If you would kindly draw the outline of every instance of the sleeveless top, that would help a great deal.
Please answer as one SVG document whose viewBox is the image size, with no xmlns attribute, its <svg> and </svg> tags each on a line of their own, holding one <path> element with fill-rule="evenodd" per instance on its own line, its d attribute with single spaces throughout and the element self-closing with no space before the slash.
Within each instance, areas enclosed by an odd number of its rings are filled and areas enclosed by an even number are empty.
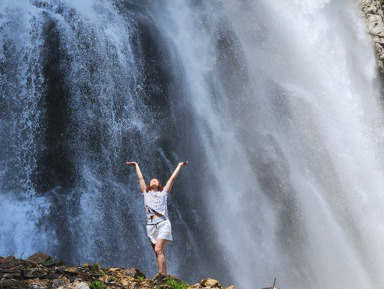
<svg viewBox="0 0 384 289">
<path fill-rule="evenodd" d="M 152 191 L 145 192 L 143 193 L 146 212 L 146 216 L 147 220 L 151 219 L 152 216 L 156 213 L 162 215 L 167 219 L 168 219 L 167 201 L 168 192 L 164 187 L 163 191 L 152 192 Z"/>
</svg>

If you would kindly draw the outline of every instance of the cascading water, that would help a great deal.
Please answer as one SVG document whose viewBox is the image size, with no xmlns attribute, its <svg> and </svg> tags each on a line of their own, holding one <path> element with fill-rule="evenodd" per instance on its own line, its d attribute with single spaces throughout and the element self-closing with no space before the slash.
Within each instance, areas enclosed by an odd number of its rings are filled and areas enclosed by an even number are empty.
<svg viewBox="0 0 384 289">
<path fill-rule="evenodd" d="M 70 263 L 99 261 L 103 266 L 139 267 L 150 276 L 156 273 L 155 258 L 145 235 L 143 203 L 134 169 L 124 166 L 127 160 L 138 161 L 146 178 L 157 177 L 164 183 L 180 160 L 189 160 L 190 164 L 180 173 L 170 198 L 170 215 L 176 240 L 167 247 L 169 272 L 191 283 L 208 276 L 241 288 L 261 288 L 271 285 L 276 276 L 280 288 L 344 288 L 382 287 L 384 230 L 383 169 L 383 122 L 373 54 L 357 4 L 350 0 L 264 1 L 189 1 L 25 0 L 21 1 L 2 0 L 0 4 L 0 141 L 1 145 L 0 158 L 0 255 L 27 256 L 41 250 Z"/>
<path fill-rule="evenodd" d="M 1 210 L 0 255 L 28 256 L 37 251 L 46 252 L 71 264 L 98 261 L 105 266 L 139 267 L 150 276 L 156 273 L 155 258 L 145 233 L 145 213 L 135 173 L 124 164 L 128 160 L 135 160 L 139 162 L 147 179 L 156 176 L 165 182 L 178 162 L 193 155 L 189 145 L 196 143 L 185 129 L 192 116 L 183 100 L 178 76 L 167 58 L 170 51 L 145 8 L 129 2 L 87 1 L 2 1 L 0 5 L 1 32 L 1 143 L 0 164 Z M 206 219 L 197 194 L 179 184 L 179 192 L 174 191 L 170 208 L 173 225 L 178 232 L 175 245 L 169 253 L 169 271 L 196 281 L 201 272 L 220 275 L 225 269 L 213 267 L 217 245 L 207 241 L 196 241 L 201 236 L 209 236 L 209 227 L 205 221 L 207 229 L 197 230 L 199 223 Z M 198 264 L 198 269 L 191 273 L 183 264 Z M 195 205 L 186 208 L 187 202 Z M 184 256 L 179 263 L 177 256 Z M 191 179 L 195 173 L 189 172 Z"/>
</svg>

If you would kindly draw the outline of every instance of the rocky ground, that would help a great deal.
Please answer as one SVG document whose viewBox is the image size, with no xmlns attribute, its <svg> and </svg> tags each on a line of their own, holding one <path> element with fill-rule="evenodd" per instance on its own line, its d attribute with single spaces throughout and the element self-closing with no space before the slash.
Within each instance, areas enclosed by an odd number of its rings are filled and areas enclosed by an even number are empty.
<svg viewBox="0 0 384 289">
<path fill-rule="evenodd" d="M 176 289 L 199 288 L 223 288 L 218 281 L 211 279 L 204 279 L 201 282 L 191 286 L 181 281 L 175 276 L 163 274 L 158 274 L 152 279 L 146 279 L 144 273 L 134 268 L 129 269 L 117 268 L 102 268 L 98 263 L 92 264 L 86 264 L 76 267 L 69 267 L 60 262 L 53 260 L 49 255 L 42 253 L 37 253 L 26 259 L 17 259 L 13 256 L 4 257 L 0 257 L 0 288 L 9 289 L 29 288 L 38 289 L 54 288 L 57 289 L 103 289 L 112 288 L 143 289 Z M 233 285 L 225 289 L 236 289 Z"/>
</svg>

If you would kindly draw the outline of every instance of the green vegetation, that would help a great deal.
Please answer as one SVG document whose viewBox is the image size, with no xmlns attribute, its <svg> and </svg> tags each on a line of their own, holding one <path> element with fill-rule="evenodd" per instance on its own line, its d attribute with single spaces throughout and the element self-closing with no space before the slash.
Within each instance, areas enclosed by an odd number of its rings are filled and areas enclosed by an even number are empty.
<svg viewBox="0 0 384 289">
<path fill-rule="evenodd" d="M 42 262 L 41 264 L 44 265 L 49 265 L 55 263 L 55 261 L 50 255 L 49 258 Z"/>
<path fill-rule="evenodd" d="M 106 287 L 102 282 L 98 281 L 94 281 L 90 283 L 89 286 L 90 289 L 106 289 Z"/>
<path fill-rule="evenodd" d="M 100 274 L 101 277 L 104 277 L 106 275 L 104 271 L 102 269 L 100 265 L 96 262 L 96 263 L 93 264 L 95 265 L 89 266 L 89 267 L 92 273 Z"/>
<path fill-rule="evenodd" d="M 168 285 L 174 289 L 186 289 L 190 286 L 185 282 L 183 280 L 183 282 L 172 279 L 170 279 L 167 281 L 167 285 Z"/>
<path fill-rule="evenodd" d="M 137 276 L 137 279 L 142 280 L 144 280 L 144 276 Z"/>
<path fill-rule="evenodd" d="M 100 265 L 97 263 L 93 263 L 95 264 L 91 267 L 91 271 L 95 273 L 99 272 L 100 268 Z"/>
</svg>

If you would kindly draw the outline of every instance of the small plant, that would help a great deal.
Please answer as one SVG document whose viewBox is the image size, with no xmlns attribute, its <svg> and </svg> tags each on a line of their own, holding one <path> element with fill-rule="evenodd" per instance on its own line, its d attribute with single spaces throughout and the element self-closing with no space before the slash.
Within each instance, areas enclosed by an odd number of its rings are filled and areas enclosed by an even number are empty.
<svg viewBox="0 0 384 289">
<path fill-rule="evenodd" d="M 94 281 L 90 283 L 89 286 L 90 289 L 106 289 L 106 287 L 102 282 L 98 281 Z"/>
<path fill-rule="evenodd" d="M 142 280 L 144 280 L 144 276 L 140 276 L 142 275 L 138 276 L 137 275 L 137 279 Z"/>
<path fill-rule="evenodd" d="M 94 273 L 99 272 L 100 268 L 100 265 L 98 263 L 94 263 L 94 265 L 92 265 L 91 269 L 92 273 L 93 271 Z"/>
<path fill-rule="evenodd" d="M 186 289 L 190 286 L 185 282 L 183 280 L 183 282 L 172 279 L 170 279 L 167 281 L 167 285 L 168 285 L 174 289 Z"/>
<path fill-rule="evenodd" d="M 42 262 L 41 264 L 44 265 L 49 265 L 55 263 L 55 261 L 50 255 L 49 258 Z"/>
</svg>

